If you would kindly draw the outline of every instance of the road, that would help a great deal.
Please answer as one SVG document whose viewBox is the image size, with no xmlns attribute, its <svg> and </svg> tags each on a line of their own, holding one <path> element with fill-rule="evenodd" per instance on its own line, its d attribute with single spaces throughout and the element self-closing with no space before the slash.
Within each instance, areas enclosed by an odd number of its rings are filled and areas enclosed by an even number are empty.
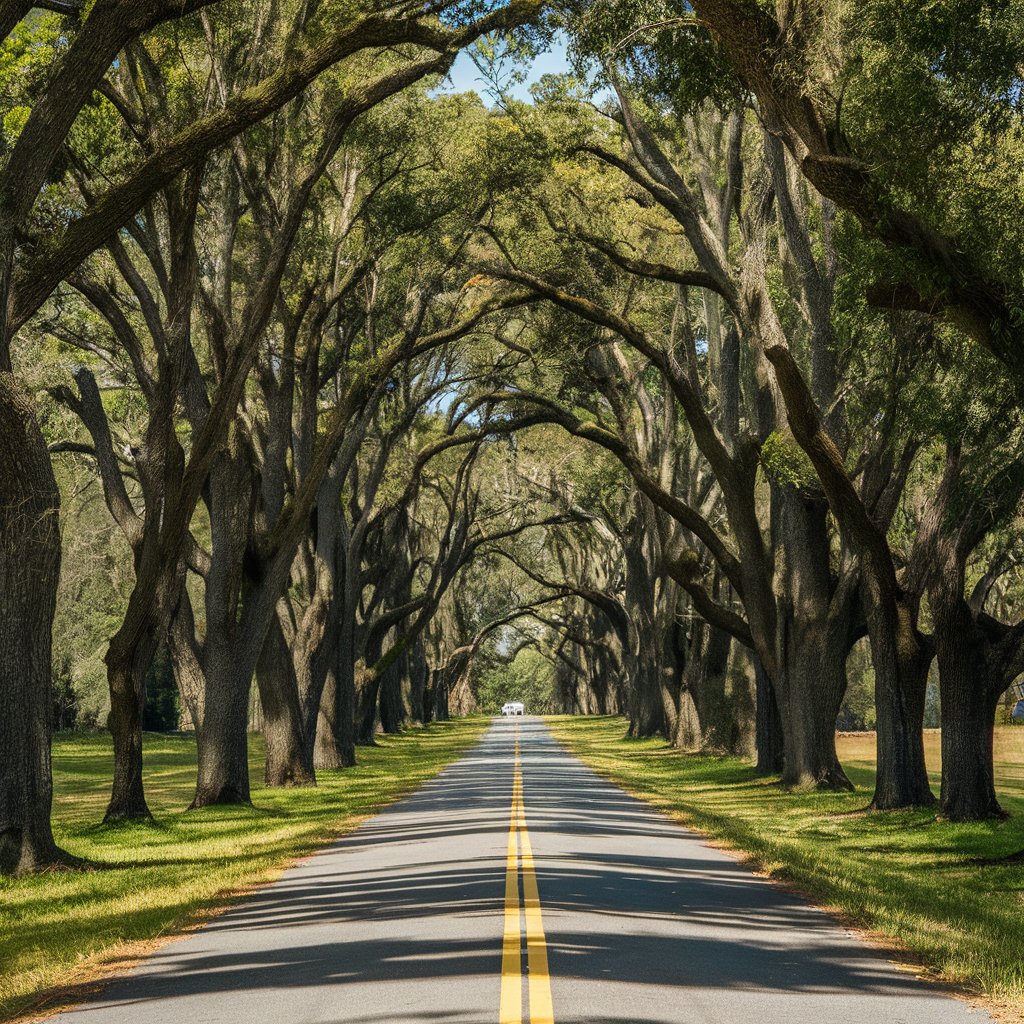
<svg viewBox="0 0 1024 1024">
<path fill-rule="evenodd" d="M 415 794 L 382 811 L 349 836 L 293 867 L 282 878 L 184 939 L 170 943 L 88 1003 L 59 1017 L 61 1024 L 403 1024 L 571 1024 L 981 1024 L 992 1018 L 899 970 L 827 916 L 602 780 L 554 742 L 541 720 L 527 718 L 497 721 L 479 746 Z"/>
</svg>

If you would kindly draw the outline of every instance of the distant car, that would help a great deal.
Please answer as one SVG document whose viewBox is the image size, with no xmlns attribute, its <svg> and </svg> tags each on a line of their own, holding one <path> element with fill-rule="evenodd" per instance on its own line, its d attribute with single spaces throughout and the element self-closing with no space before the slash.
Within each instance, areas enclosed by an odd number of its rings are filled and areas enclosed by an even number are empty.
<svg viewBox="0 0 1024 1024">
<path fill-rule="evenodd" d="M 525 712 L 524 704 L 521 702 L 508 702 L 502 706 L 501 713 L 505 717 L 514 716 L 522 716 Z"/>
</svg>

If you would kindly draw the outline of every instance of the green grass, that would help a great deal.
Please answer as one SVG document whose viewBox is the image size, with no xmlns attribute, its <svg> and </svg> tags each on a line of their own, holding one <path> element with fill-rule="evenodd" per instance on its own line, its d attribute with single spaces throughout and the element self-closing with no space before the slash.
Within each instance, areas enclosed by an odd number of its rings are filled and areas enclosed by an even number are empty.
<svg viewBox="0 0 1024 1024">
<path fill-rule="evenodd" d="M 749 765 L 737 759 L 689 755 L 669 749 L 662 740 L 625 740 L 625 721 L 616 717 L 562 718 L 548 719 L 557 737 L 584 761 L 628 790 L 753 859 L 764 871 L 795 886 L 848 919 L 907 950 L 937 978 L 988 999 L 1015 1018 L 1024 1007 L 1024 863 L 979 865 L 976 860 L 997 858 L 1024 849 L 1024 729 L 999 730 L 996 752 L 1000 796 L 1012 816 L 1008 821 L 960 824 L 937 820 L 934 813 L 855 813 L 867 805 L 875 782 L 872 738 L 840 736 L 840 755 L 858 791 L 847 794 L 792 792 L 755 775 Z M 937 764 L 937 736 L 928 736 L 929 765 Z"/>
<path fill-rule="evenodd" d="M 351 827 L 375 808 L 417 787 L 473 744 L 483 732 L 488 720 L 479 718 L 431 725 L 399 736 L 381 738 L 377 747 L 358 749 L 359 766 L 341 772 L 321 773 L 317 789 L 253 789 L 253 806 L 186 811 L 195 781 L 195 743 L 188 737 L 147 735 L 145 746 L 146 787 L 154 825 L 99 826 L 108 797 L 112 768 L 111 743 L 106 735 L 63 735 L 54 742 L 54 823 L 58 842 L 72 853 L 104 866 L 105 870 L 62 872 L 0 882 L 0 1019 L 7 1019 L 30 1007 L 46 989 L 87 983 L 103 966 L 131 959 L 145 948 L 139 944 L 180 930 L 239 890 L 274 877 L 285 865 Z M 251 773 L 254 783 L 262 777 L 262 740 L 250 738 Z"/>
</svg>

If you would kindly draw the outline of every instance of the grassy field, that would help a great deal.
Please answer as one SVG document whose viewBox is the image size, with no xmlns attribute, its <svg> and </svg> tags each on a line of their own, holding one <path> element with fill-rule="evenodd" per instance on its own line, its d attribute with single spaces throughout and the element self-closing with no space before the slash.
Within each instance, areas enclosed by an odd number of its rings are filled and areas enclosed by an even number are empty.
<svg viewBox="0 0 1024 1024">
<path fill-rule="evenodd" d="M 0 1019 L 8 1019 L 36 1004 L 43 990 L 64 986 L 68 999 L 80 994 L 98 974 L 143 953 L 156 938 L 181 931 L 233 893 L 274 877 L 291 861 L 351 827 L 373 809 L 417 787 L 479 739 L 488 720 L 480 718 L 433 725 L 398 736 L 381 738 L 379 747 L 359 749 L 360 765 L 343 772 L 323 773 L 317 789 L 253 791 L 253 808 L 214 808 L 188 812 L 195 776 L 195 745 L 191 738 L 147 735 L 145 749 L 146 789 L 156 824 L 109 827 L 100 825 L 108 796 L 113 761 L 107 735 L 65 735 L 54 744 L 55 805 L 54 820 L 58 842 L 73 853 L 105 866 L 105 870 L 58 873 L 0 882 Z M 262 741 L 254 736 L 250 743 L 252 780 L 262 778 Z"/>
<path fill-rule="evenodd" d="M 763 871 L 790 883 L 877 937 L 914 954 L 906 959 L 924 966 L 926 973 L 985 999 L 1014 1021 L 1024 1019 L 1024 862 L 978 864 L 1024 850 L 1024 728 L 997 729 L 996 756 L 1001 799 L 1012 816 L 1008 821 L 957 825 L 936 819 L 935 813 L 857 813 L 867 805 L 873 788 L 874 735 L 842 735 L 838 750 L 858 791 L 848 794 L 792 793 L 758 776 L 740 759 L 687 755 L 667 748 L 662 740 L 625 740 L 625 721 L 618 718 L 558 718 L 549 719 L 557 737 L 581 758 L 629 790 L 730 847 L 751 857 Z M 938 734 L 926 735 L 929 768 L 939 769 Z"/>
</svg>

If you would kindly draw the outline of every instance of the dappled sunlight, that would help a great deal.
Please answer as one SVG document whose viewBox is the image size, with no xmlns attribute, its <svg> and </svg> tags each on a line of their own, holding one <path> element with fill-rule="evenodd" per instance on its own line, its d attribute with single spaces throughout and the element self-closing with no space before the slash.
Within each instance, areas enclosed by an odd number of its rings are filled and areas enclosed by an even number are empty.
<svg viewBox="0 0 1024 1024">
<path fill-rule="evenodd" d="M 943 1021 L 959 1022 L 966 1010 L 899 969 L 797 895 L 764 879 L 655 809 L 627 795 L 566 754 L 538 719 L 496 722 L 485 740 L 427 784 L 213 918 L 205 927 L 133 967 L 122 958 L 122 973 L 83 1006 L 62 1016 L 62 1024 L 119 1024 L 234 1019 L 260 1024 L 294 1020 L 311 1024 L 487 1022 L 497 1019 L 499 984 L 504 968 L 502 934 L 516 736 L 521 763 L 523 811 L 536 865 L 555 1018 L 561 1024 L 680 1024 L 694 1020 L 752 1024 L 788 1019 L 850 1024 L 868 1019 L 930 1024 L 941 1001 Z M 656 789 L 682 772 L 700 776 L 708 793 L 714 769 L 700 759 L 657 757 L 646 784 Z M 353 778 L 353 788 L 391 772 L 398 761 L 424 755 L 413 736 Z M 579 722 L 578 729 L 601 739 L 601 758 L 611 758 L 619 741 L 609 734 L 620 722 Z M 238 842 L 244 835 L 244 814 L 217 812 L 202 822 L 226 825 Z M 286 802 L 294 819 L 314 815 L 303 795 Z M 168 830 L 195 826 L 192 815 L 171 816 Z M 767 797 L 783 800 L 783 794 L 756 781 Z M 439 748 L 452 751 L 455 740 L 449 735 Z M 639 757 L 630 759 L 631 771 L 645 765 Z M 726 774 L 746 769 L 727 763 Z M 328 782 L 324 796 L 338 798 Z"/>
<path fill-rule="evenodd" d="M 354 825 L 373 810 L 420 785 L 477 741 L 487 723 L 482 718 L 434 724 L 359 750 L 356 768 L 321 773 L 316 788 L 271 790 L 262 787 L 263 738 L 250 736 L 250 770 L 253 781 L 253 807 L 214 807 L 187 812 L 195 783 L 195 741 L 189 736 L 147 735 L 145 750 L 147 794 L 154 822 L 100 825 L 108 797 L 112 760 L 109 736 L 97 734 L 60 737 L 54 745 L 55 830 L 61 844 L 98 865 L 99 870 L 39 875 L 16 880 L 0 879 L 0 962 L 0 1011 L 16 1008 L 25 994 L 63 981 L 68 972 L 102 959 L 105 950 L 172 932 L 191 916 L 232 893 L 273 877 L 284 865 Z"/>
<path fill-rule="evenodd" d="M 945 979 L 974 988 L 980 978 L 997 979 L 989 994 L 1012 1000 L 1024 995 L 1021 910 L 1024 897 L 1024 868 L 1019 864 L 992 864 L 979 871 L 978 862 L 1024 849 L 1024 794 L 1020 789 L 1024 751 L 1024 731 L 1011 727 L 997 730 L 997 788 L 1011 819 L 957 824 L 938 820 L 934 811 L 851 813 L 867 807 L 874 783 L 874 735 L 839 735 L 839 754 L 857 788 L 853 793 L 789 792 L 736 759 L 665 753 L 663 741 L 625 740 L 623 718 L 551 718 L 557 737 L 589 764 L 660 807 L 753 858 L 774 876 L 791 882 L 865 926 L 892 937 L 933 964 Z M 926 742 L 929 768 L 938 768 L 938 733 L 927 733 Z"/>
</svg>

